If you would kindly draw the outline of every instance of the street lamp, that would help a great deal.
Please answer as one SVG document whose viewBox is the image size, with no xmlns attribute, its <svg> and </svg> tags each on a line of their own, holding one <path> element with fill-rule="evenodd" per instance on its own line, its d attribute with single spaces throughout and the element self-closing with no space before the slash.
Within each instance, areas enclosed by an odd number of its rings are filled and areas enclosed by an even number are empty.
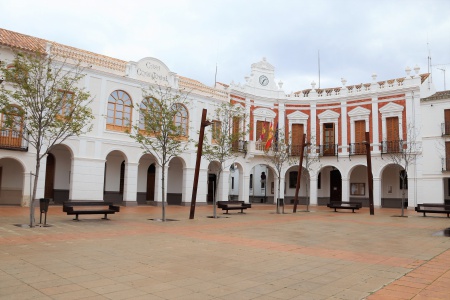
<svg viewBox="0 0 450 300">
<path fill-rule="evenodd" d="M 202 152 L 204 136 L 205 127 L 206 127 L 212 124 L 213 123 L 207 120 L 206 119 L 207 110 L 203 108 L 200 130 L 198 145 L 197 154 L 196 165 L 195 170 L 193 187 L 191 203 L 190 215 L 189 219 L 194 219 L 195 209 L 196 200 L 198 184 L 199 172 Z"/>
</svg>

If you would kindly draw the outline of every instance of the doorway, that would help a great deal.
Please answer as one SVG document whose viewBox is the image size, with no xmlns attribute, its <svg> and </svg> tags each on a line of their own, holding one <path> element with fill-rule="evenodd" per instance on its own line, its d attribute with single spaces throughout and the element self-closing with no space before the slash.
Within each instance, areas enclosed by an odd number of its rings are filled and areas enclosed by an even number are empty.
<svg viewBox="0 0 450 300">
<path fill-rule="evenodd" d="M 148 201 L 154 201 L 155 180 L 155 175 L 156 169 L 154 164 L 151 164 L 148 169 L 147 172 L 147 180 L 146 199 Z"/>
<path fill-rule="evenodd" d="M 334 169 L 330 171 L 330 202 L 333 201 L 337 201 L 341 202 L 342 200 L 342 183 L 341 174 L 339 170 Z"/>
<path fill-rule="evenodd" d="M 216 174 L 208 174 L 208 188 L 207 201 L 208 203 L 212 203 L 213 201 L 214 194 L 216 190 Z"/>
</svg>

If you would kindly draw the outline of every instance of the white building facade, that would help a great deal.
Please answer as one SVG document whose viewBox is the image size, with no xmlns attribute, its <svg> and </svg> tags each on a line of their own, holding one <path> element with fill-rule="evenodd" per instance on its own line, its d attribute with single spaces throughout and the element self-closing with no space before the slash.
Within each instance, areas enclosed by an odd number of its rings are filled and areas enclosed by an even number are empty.
<svg viewBox="0 0 450 300">
<path fill-rule="evenodd" d="M 401 207 L 402 188 L 407 189 L 407 205 L 411 207 L 424 202 L 441 203 L 450 198 L 450 167 L 446 154 L 450 152 L 450 108 L 450 95 L 445 92 L 435 92 L 428 74 L 421 74 L 418 68 L 404 70 L 406 76 L 390 80 L 381 80 L 374 74 L 369 83 L 349 86 L 344 79 L 340 87 L 319 90 L 313 82 L 311 88 L 288 94 L 283 91 L 281 82 L 275 83 L 275 68 L 265 59 L 253 64 L 244 83 L 218 84 L 218 88 L 209 87 L 195 80 L 180 76 L 156 58 L 144 58 L 136 62 L 127 62 L 22 34 L 0 29 L 0 61 L 7 63 L 12 61 L 16 50 L 32 51 L 36 49 L 82 61 L 88 67 L 82 84 L 95 100 L 90 104 L 95 117 L 92 131 L 79 137 L 71 138 L 53 148 L 42 164 L 37 198 L 52 198 L 57 203 L 70 200 L 105 200 L 127 205 L 161 205 L 161 170 L 154 155 L 143 153 L 141 148 L 126 132 L 122 112 L 133 122 L 139 122 L 139 113 L 133 108 L 143 100 L 142 88 L 151 85 L 167 86 L 180 92 L 189 91 L 186 123 L 189 137 L 197 141 L 202 109 L 208 109 L 208 119 L 213 119 L 214 108 L 220 103 L 229 102 L 244 107 L 249 117 L 246 121 L 249 130 L 235 160 L 229 162 L 230 167 L 220 177 L 220 183 L 216 180 L 217 166 L 202 159 L 198 186 L 197 205 L 212 203 L 215 190 L 219 199 L 237 199 L 249 202 L 275 203 L 277 189 L 286 203 L 292 203 L 295 191 L 298 165 L 284 165 L 279 187 L 275 169 L 267 163 L 262 146 L 268 137 L 261 133 L 271 126 L 284 131 L 290 142 L 292 155 L 299 156 L 299 138 L 304 132 L 311 145 L 306 148 L 313 163 L 302 171 L 300 190 L 300 204 L 324 205 L 331 200 L 357 200 L 368 206 L 368 179 L 364 132 L 370 132 L 374 203 L 378 207 Z M 11 131 L 2 122 L 2 136 L 0 140 L 0 205 L 29 205 L 31 190 L 31 179 L 35 164 L 35 151 L 22 140 L 12 138 Z M 197 149 L 191 142 L 188 150 L 171 160 L 167 171 L 166 190 L 168 205 L 190 205 Z M 411 127 L 414 131 L 414 160 L 407 170 L 407 184 L 399 179 L 403 168 L 389 159 L 389 155 L 411 143 Z M 261 176 L 262 171 L 266 176 L 264 181 Z"/>
</svg>

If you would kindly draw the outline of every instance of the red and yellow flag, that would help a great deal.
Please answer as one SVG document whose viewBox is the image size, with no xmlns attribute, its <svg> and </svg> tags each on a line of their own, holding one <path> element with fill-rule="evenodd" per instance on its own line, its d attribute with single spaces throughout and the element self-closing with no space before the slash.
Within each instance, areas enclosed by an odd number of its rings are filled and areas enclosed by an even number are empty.
<svg viewBox="0 0 450 300">
<path fill-rule="evenodd" d="M 266 151 L 267 150 L 271 147 L 273 139 L 273 125 L 271 121 L 269 129 L 268 137 L 265 147 Z"/>
</svg>

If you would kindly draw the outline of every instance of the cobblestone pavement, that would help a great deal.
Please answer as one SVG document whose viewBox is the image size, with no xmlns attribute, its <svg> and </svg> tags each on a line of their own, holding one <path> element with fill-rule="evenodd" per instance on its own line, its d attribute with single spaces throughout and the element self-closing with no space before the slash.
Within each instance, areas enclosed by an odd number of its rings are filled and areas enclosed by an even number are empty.
<svg viewBox="0 0 450 300">
<path fill-rule="evenodd" d="M 167 206 L 167 218 L 177 220 L 164 222 L 148 220 L 161 218 L 161 208 L 148 206 L 132 207 L 121 207 L 121 212 L 110 216 L 110 220 L 101 220 L 102 215 L 80 216 L 80 221 L 73 221 L 73 216 L 64 215 L 61 206 L 51 206 L 47 218 L 48 227 L 27 228 L 15 225 L 28 224 L 29 208 L 0 206 L 0 299 L 233 299 L 450 299 L 450 238 L 437 233 L 450 226 L 450 220 L 445 214 L 425 217 L 411 210 L 406 211 L 407 217 L 398 217 L 400 209 L 377 209 L 372 217 L 366 207 L 354 213 L 350 211 L 335 212 L 325 207 L 311 207 L 309 213 L 301 210 L 293 215 L 291 206 L 287 206 L 284 214 L 276 214 L 274 205 L 254 205 L 245 215 L 235 212 L 225 215 L 218 211 L 219 218 L 209 218 L 213 212 L 212 206 L 197 206 L 195 220 L 189 220 L 189 207 Z M 39 222 L 39 210 L 35 211 Z"/>
</svg>

